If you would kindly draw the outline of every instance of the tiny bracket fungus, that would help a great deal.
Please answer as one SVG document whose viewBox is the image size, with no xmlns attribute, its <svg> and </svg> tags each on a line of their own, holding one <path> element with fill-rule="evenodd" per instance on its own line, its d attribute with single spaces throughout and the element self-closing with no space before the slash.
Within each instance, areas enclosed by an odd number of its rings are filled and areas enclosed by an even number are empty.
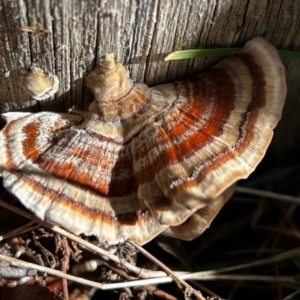
<svg viewBox="0 0 300 300">
<path fill-rule="evenodd" d="M 26 71 L 21 74 L 19 84 L 22 89 L 34 99 L 39 101 L 44 100 L 52 96 L 57 92 L 59 85 L 59 81 L 57 77 L 53 75 L 45 73 L 40 69 L 34 66 L 30 70 Z"/>
</svg>

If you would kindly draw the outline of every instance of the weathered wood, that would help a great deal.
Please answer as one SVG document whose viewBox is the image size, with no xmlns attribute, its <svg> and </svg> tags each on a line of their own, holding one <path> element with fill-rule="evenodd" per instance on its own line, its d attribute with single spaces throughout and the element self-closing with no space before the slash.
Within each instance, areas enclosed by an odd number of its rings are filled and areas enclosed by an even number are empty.
<svg viewBox="0 0 300 300">
<path fill-rule="evenodd" d="M 142 1 L 132 0 L 89 1 L 75 0 L 45 0 L 3 0 L 0 4 L 0 111 L 21 110 L 44 110 L 65 111 L 74 105 L 86 109 L 91 101 L 91 95 L 87 94 L 83 83 L 86 76 L 98 58 L 106 53 L 114 53 L 118 59 L 127 65 L 134 80 L 145 82 L 151 85 L 162 83 L 196 73 L 213 63 L 216 59 L 198 59 L 182 61 L 165 62 L 164 58 L 169 52 L 182 49 L 202 47 L 239 46 L 251 38 L 260 35 L 266 38 L 278 48 L 296 50 L 300 48 L 300 33 L 299 26 L 300 2 L 287 0 L 230 0 L 218 1 L 214 0 L 188 1 L 146 0 Z M 18 86 L 18 79 L 23 68 L 27 68 L 33 64 L 48 72 L 57 75 L 60 81 L 60 88 L 55 97 L 38 103 L 25 94 Z M 294 60 L 286 60 L 285 64 L 287 68 L 289 94 L 286 111 L 293 116 L 300 109 L 299 98 L 299 84 L 295 84 L 299 77 L 299 63 Z M 296 132 L 300 130 L 300 122 L 294 119 L 295 123 L 289 127 Z M 36 32 L 27 32 L 28 27 L 36 27 Z"/>
</svg>

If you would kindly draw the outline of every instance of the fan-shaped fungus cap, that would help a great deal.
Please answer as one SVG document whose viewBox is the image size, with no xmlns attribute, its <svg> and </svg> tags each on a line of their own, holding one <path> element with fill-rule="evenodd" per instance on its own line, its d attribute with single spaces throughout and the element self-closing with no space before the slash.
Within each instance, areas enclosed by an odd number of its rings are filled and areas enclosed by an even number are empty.
<svg viewBox="0 0 300 300">
<path fill-rule="evenodd" d="M 7 124 L 0 134 L 0 171 L 4 186 L 41 219 L 56 223 L 76 234 L 95 235 L 100 241 L 113 244 L 130 239 L 142 245 L 161 233 L 184 239 L 192 239 L 205 230 L 232 193 L 234 183 L 241 178 L 246 178 L 256 167 L 264 155 L 273 135 L 273 129 L 280 118 L 286 92 L 284 69 L 276 50 L 263 38 L 255 38 L 247 43 L 244 48 L 223 59 L 213 68 L 197 76 L 180 81 L 151 88 L 136 84 L 133 88 L 126 69 L 115 61 L 111 55 L 105 57 L 87 79 L 87 83 L 97 98 L 91 106 L 84 123 L 76 127 L 81 121 L 81 116 L 44 112 L 33 114 L 15 113 L 6 114 Z"/>
</svg>

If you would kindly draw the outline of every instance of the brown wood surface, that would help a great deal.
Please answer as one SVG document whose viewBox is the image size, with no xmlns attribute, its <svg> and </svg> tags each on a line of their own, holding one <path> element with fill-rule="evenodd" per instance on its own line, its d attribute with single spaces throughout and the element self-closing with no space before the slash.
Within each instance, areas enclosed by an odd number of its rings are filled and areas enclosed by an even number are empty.
<svg viewBox="0 0 300 300">
<path fill-rule="evenodd" d="M 256 36 L 263 36 L 279 49 L 299 50 L 300 46 L 300 1 L 280 0 L 204 0 L 198 1 L 178 0 L 174 1 L 162 0 L 111 0 L 107 1 L 79 0 L 34 0 L 1 0 L 0 8 L 0 111 L 25 110 L 33 111 L 42 110 L 65 111 L 74 105 L 81 109 L 86 109 L 92 100 L 83 84 L 84 79 L 98 58 L 107 53 L 112 53 L 128 67 L 134 80 L 152 85 L 166 82 L 196 73 L 213 64 L 218 59 L 212 58 L 165 62 L 164 58 L 171 51 L 201 47 L 216 47 L 241 46 L 248 40 Z M 299 139 L 300 123 L 299 119 L 300 107 L 300 92 L 299 75 L 300 61 L 288 58 L 285 62 L 288 84 L 288 97 L 283 118 L 275 136 L 275 143 L 283 145 L 288 148 L 294 147 Z M 23 92 L 19 87 L 18 82 L 21 72 L 34 64 L 47 72 L 57 75 L 60 81 L 59 90 L 54 97 L 38 103 Z M 28 32 L 29 27 L 37 32 Z"/>
</svg>

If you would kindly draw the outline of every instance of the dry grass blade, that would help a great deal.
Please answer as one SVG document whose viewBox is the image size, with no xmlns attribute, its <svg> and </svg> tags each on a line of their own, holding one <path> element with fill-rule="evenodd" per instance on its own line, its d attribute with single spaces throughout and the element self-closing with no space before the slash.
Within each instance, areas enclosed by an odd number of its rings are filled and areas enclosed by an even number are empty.
<svg viewBox="0 0 300 300">
<path fill-rule="evenodd" d="M 179 278 L 185 280 L 225 280 L 236 280 L 267 281 L 276 282 L 280 281 L 288 283 L 295 283 L 294 278 L 290 276 L 272 276 L 250 275 L 231 274 L 227 275 L 222 275 L 218 273 L 221 273 L 239 270 L 259 266 L 276 262 L 291 258 L 292 255 L 300 252 L 300 247 L 274 256 L 269 258 L 260 260 L 245 264 L 238 265 L 226 268 L 222 268 L 213 270 L 190 273 L 185 274 L 181 274 L 173 273 Z M 173 278 L 167 277 L 162 277 L 158 278 L 155 278 L 139 280 L 123 283 L 116 283 L 110 284 L 110 288 L 132 287 L 133 286 L 153 284 L 162 284 L 171 282 Z"/>
<path fill-rule="evenodd" d="M 28 269 L 33 269 L 55 276 L 83 284 L 89 286 L 96 287 L 100 289 L 103 289 L 104 285 L 100 283 L 95 282 L 82 278 L 64 273 L 64 272 L 53 269 L 39 265 L 23 261 L 22 260 L 0 254 L 0 260 L 6 261 L 10 263 L 12 265 L 10 266 L 21 267 Z"/>
<path fill-rule="evenodd" d="M 22 210 L 12 205 L 11 205 L 0 199 L 0 206 L 8 209 L 33 221 L 37 222 L 53 231 L 62 235 L 73 241 L 74 241 L 88 249 L 118 264 L 121 263 L 119 258 L 119 257 L 95 245 L 94 245 L 83 239 L 70 233 L 63 229 L 53 224 L 43 221 L 42 221 L 33 215 Z M 153 271 L 140 268 L 129 263 L 125 261 L 122 264 L 127 270 L 135 274 L 140 278 L 146 278 L 166 276 L 166 273 L 161 271 Z M 185 272 L 181 272 L 184 274 Z"/>
<path fill-rule="evenodd" d="M 292 203 L 300 204 L 300 198 L 283 194 L 276 193 L 272 192 L 255 189 L 240 186 L 236 186 L 236 192 L 263 197 L 281 201 Z"/>
<path fill-rule="evenodd" d="M 17 228 L 13 230 L 6 233 L 5 235 L 1 236 L 0 237 L 0 241 L 17 235 L 20 234 L 36 229 L 41 226 L 40 224 L 34 225 L 32 225 L 36 223 L 35 221 L 31 221 L 23 226 Z"/>
<path fill-rule="evenodd" d="M 299 289 L 293 293 L 289 295 L 283 299 L 281 300 L 294 300 L 297 298 L 294 298 L 298 295 L 299 297 L 300 293 L 300 290 Z"/>
<path fill-rule="evenodd" d="M 272 276 L 254 275 L 232 274 L 223 274 L 225 275 L 217 274 L 205 274 L 204 271 L 202 275 L 200 271 L 196 273 L 194 273 L 183 275 L 177 275 L 182 280 L 197 280 L 201 281 L 218 280 L 227 280 L 236 281 L 240 280 L 247 281 L 275 282 L 280 282 L 284 283 L 295 284 L 294 278 L 290 276 Z M 173 279 L 169 277 L 163 277 L 159 278 L 155 278 L 139 280 L 132 281 L 119 283 L 115 283 L 107 284 L 104 289 L 116 289 L 128 287 L 142 286 L 149 285 L 160 284 L 164 284 L 169 283 L 173 281 Z"/>
<path fill-rule="evenodd" d="M 215 270 L 200 272 L 193 273 L 194 275 L 198 274 L 202 275 L 203 274 L 207 274 L 207 275 L 227 272 L 234 271 L 251 267 L 259 266 L 267 264 L 272 263 L 291 258 L 293 254 L 298 254 L 300 251 L 300 247 L 288 251 L 265 259 L 255 261 L 250 263 L 242 264 L 230 267 L 217 269 Z"/>
<path fill-rule="evenodd" d="M 11 257 L 0 255 L 0 259 L 10 262 L 13 266 L 17 266 L 29 269 L 35 269 L 56 276 L 104 290 L 131 287 L 142 285 L 158 284 L 171 282 L 174 279 L 182 284 L 182 280 L 198 280 L 202 281 L 215 280 L 213 281 L 223 280 L 240 281 L 238 280 L 249 281 L 274 282 L 278 282 L 291 284 L 296 282 L 291 276 L 270 276 L 254 275 L 226 274 L 219 274 L 221 273 L 234 271 L 281 261 L 289 258 L 294 254 L 300 252 L 300 247 L 265 259 L 257 260 L 253 262 L 237 265 L 225 268 L 216 269 L 202 272 L 189 273 L 179 272 L 173 272 L 167 268 L 165 271 L 172 277 L 166 276 L 166 272 L 145 270 L 130 264 L 126 262 L 122 262 L 126 269 L 135 274 L 140 278 L 158 277 L 155 278 L 108 284 L 101 284 L 97 282 L 86 280 L 72 275 L 66 274 L 60 271 L 21 261 Z M 100 255 L 106 257 L 117 264 L 121 263 L 119 257 L 108 252 L 54 225 L 40 220 L 34 216 L 5 202 L 0 199 L 0 205 L 14 212 L 24 216 L 56 232 L 65 236 L 71 240 L 75 241 L 90 250 Z M 299 198 L 279 194 L 250 189 L 246 189 L 239 187 L 237 192 L 254 193 L 257 195 L 290 202 L 299 202 Z M 145 250 L 134 244 L 134 246 L 144 253 Z M 163 268 L 164 268 L 160 261 L 154 261 Z M 202 297 L 197 299 L 205 299 Z"/>
<path fill-rule="evenodd" d="M 142 273 L 144 279 L 146 274 L 150 276 L 155 276 L 159 278 L 155 278 L 108 284 L 102 284 L 92 281 L 83 279 L 72 275 L 66 274 L 60 271 L 38 265 L 25 262 L 14 258 L 1 255 L 0 259 L 10 262 L 12 265 L 29 269 L 33 269 L 73 281 L 100 289 L 113 289 L 137 286 L 141 285 L 158 284 L 171 282 L 174 279 L 185 287 L 190 287 L 182 280 L 233 280 L 264 281 L 294 283 L 294 279 L 289 276 L 272 276 L 250 275 L 231 274 L 227 275 L 219 274 L 220 273 L 239 270 L 261 265 L 268 264 L 288 259 L 294 254 L 300 252 L 300 247 L 274 256 L 269 258 L 225 268 L 216 269 L 202 272 L 188 273 L 182 274 L 184 273 L 173 272 L 156 259 L 150 258 L 153 260 L 171 276 L 158 277 L 166 274 L 163 272 L 154 272 L 136 267 L 128 263 L 122 262 L 126 264 L 126 268 L 131 271 L 133 270 L 135 274 L 140 275 L 138 272 Z M 104 250 L 85 241 L 75 236 L 52 224 L 38 220 L 37 218 L 5 202 L 0 200 L 0 205 L 31 219 L 42 224 L 43 225 L 83 245 L 87 248 L 103 256 L 107 257 L 118 264 L 120 261 L 118 257 L 109 253 Z M 132 242 L 130 242 L 144 254 L 145 250 Z M 201 296 L 197 299 L 204 299 L 202 295 Z M 151 257 L 149 253 L 146 256 Z"/>
</svg>

